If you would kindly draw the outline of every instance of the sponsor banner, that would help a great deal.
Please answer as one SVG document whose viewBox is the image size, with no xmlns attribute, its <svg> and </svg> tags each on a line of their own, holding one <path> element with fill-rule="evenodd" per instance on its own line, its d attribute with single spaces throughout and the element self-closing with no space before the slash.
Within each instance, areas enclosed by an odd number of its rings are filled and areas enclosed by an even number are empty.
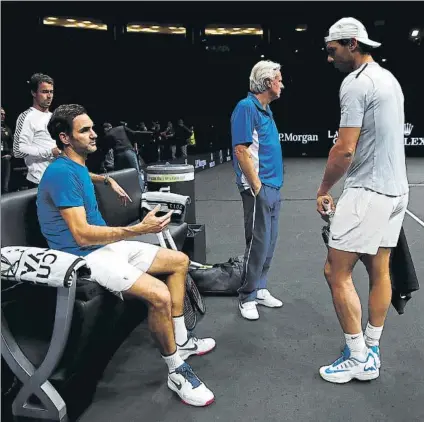
<svg viewBox="0 0 424 422">
<path fill-rule="evenodd" d="M 226 152 L 226 157 L 225 161 L 227 162 L 232 160 L 231 150 L 229 149 L 227 149 Z"/>
<path fill-rule="evenodd" d="M 317 134 L 298 134 L 290 132 L 291 133 L 279 133 L 280 142 L 297 142 L 305 145 L 306 144 L 313 142 L 318 142 L 319 140 L 319 135 Z"/>
<path fill-rule="evenodd" d="M 189 155 L 186 159 L 186 164 L 190 164 L 193 165 L 196 173 L 208 169 L 213 168 L 219 165 L 232 160 L 231 151 L 230 149 L 224 149 L 213 152 L 206 153 L 194 155 Z"/>
<path fill-rule="evenodd" d="M 147 173 L 146 176 L 147 182 L 156 183 L 167 183 L 184 182 L 194 180 L 194 173 L 167 174 L 166 173 L 162 174 L 151 174 Z"/>
<path fill-rule="evenodd" d="M 423 147 L 424 145 L 424 136 L 421 137 L 417 136 L 411 136 L 413 131 L 414 125 L 410 123 L 405 123 L 404 126 L 404 145 L 407 147 Z M 332 140 L 332 144 L 334 145 L 335 144 L 338 137 L 338 130 L 334 131 L 328 130 L 327 134 L 327 138 Z"/>
<path fill-rule="evenodd" d="M 322 135 L 312 130 L 307 133 L 300 133 L 304 131 L 294 131 L 279 133 L 279 138 L 282 148 L 283 156 L 287 157 L 294 156 L 316 156 L 323 155 L 327 153 L 326 147 L 323 148 Z M 319 151 L 325 149 L 324 153 Z"/>
</svg>

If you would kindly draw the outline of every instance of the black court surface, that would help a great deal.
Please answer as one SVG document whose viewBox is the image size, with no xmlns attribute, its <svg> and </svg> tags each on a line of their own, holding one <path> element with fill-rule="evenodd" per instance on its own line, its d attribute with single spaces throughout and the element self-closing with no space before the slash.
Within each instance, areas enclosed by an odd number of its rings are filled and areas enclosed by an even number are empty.
<svg viewBox="0 0 424 422">
<path fill-rule="evenodd" d="M 93 403 L 80 418 L 80 422 L 193 421 L 251 422 L 311 421 L 412 422 L 424 421 L 424 227 L 418 222 L 424 218 L 424 158 L 408 159 L 408 172 L 411 189 L 409 210 L 417 219 L 405 215 L 404 228 L 421 286 L 407 305 L 404 314 L 399 316 L 391 306 L 381 342 L 382 366 L 379 379 L 369 382 L 353 382 L 343 385 L 330 384 L 319 378 L 318 367 L 332 363 L 339 356 L 343 339 L 323 273 L 326 250 L 322 241 L 320 230 L 323 223 L 316 211 L 315 194 L 324 170 L 325 159 L 285 159 L 285 182 L 280 219 L 279 237 L 269 278 L 269 289 L 285 303 L 282 309 L 259 308 L 260 320 L 253 322 L 243 320 L 238 312 L 236 298 L 206 297 L 207 313 L 195 329 L 198 336 L 214 336 L 218 347 L 211 353 L 201 357 L 191 357 L 188 361 L 198 375 L 214 391 L 216 402 L 206 408 L 196 408 L 185 405 L 166 386 L 166 366 L 153 344 L 145 324 L 140 325 L 123 344 L 110 362 L 98 387 Z M 208 263 L 223 262 L 242 253 L 244 249 L 242 205 L 235 185 L 231 162 L 196 175 L 197 221 L 206 225 Z M 360 262 L 354 272 L 354 280 L 363 305 L 363 325 L 367 319 L 368 284 L 364 268 Z M 342 188 L 340 183 L 333 191 L 335 198 L 339 197 Z"/>
</svg>

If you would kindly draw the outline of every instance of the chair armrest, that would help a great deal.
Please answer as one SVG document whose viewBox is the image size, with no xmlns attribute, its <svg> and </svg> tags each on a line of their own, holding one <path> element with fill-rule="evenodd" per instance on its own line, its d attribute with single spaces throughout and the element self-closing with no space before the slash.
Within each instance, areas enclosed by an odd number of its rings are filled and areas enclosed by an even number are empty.
<svg viewBox="0 0 424 422">
<path fill-rule="evenodd" d="M 37 419 L 63 420 L 67 413 L 65 402 L 54 387 L 48 380 L 59 363 L 62 356 L 69 336 L 75 300 L 76 286 L 76 275 L 75 273 L 69 287 L 57 287 L 57 293 L 55 319 L 50 345 L 44 360 L 39 367 L 35 368 L 22 351 L 18 345 L 8 326 L 5 316 L 1 310 L 1 341 L 2 347 L 1 354 L 10 368 L 21 382 L 22 386 L 12 405 L 13 416 Z M 41 402 L 42 406 L 29 405 L 28 400 L 34 394 Z"/>
</svg>

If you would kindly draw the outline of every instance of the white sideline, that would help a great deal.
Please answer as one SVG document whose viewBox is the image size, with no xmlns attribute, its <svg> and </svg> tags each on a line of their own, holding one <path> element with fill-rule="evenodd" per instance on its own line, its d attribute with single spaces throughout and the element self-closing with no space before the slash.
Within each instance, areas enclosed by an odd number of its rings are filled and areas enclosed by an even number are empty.
<svg viewBox="0 0 424 422">
<path fill-rule="evenodd" d="M 423 227 L 424 227 L 424 222 L 421 220 L 415 215 L 407 209 L 406 212 L 406 213 Z"/>
</svg>

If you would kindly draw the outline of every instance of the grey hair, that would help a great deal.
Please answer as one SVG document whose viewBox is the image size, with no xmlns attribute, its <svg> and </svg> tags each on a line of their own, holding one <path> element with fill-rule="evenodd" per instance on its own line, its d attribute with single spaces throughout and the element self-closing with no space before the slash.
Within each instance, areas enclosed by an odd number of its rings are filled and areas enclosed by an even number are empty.
<svg viewBox="0 0 424 422">
<path fill-rule="evenodd" d="M 255 94 L 263 93 L 269 89 L 269 87 L 266 82 L 274 80 L 281 68 L 280 64 L 268 60 L 264 60 L 259 62 L 253 67 L 249 78 L 250 84 L 250 91 Z"/>
</svg>

